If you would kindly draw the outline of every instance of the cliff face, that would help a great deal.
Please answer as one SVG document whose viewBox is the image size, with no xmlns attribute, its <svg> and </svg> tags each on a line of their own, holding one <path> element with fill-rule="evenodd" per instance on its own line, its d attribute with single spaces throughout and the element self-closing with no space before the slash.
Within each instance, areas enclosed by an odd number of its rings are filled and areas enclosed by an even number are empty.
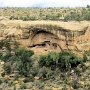
<svg viewBox="0 0 90 90">
<path fill-rule="evenodd" d="M 54 51 L 70 50 L 74 51 L 83 53 L 82 52 L 85 50 L 90 50 L 90 22 L 61 22 L 57 21 L 59 22 L 53 21 L 27 21 L 29 22 L 21 21 L 12 21 L 6 20 L 8 21 L 3 20 L 1 21 L 0 22 L 0 39 L 8 38 L 17 40 L 21 45 L 21 46 L 28 47 L 26 48 L 31 49 L 35 51 L 36 52 L 43 53 L 41 52 Z"/>
</svg>

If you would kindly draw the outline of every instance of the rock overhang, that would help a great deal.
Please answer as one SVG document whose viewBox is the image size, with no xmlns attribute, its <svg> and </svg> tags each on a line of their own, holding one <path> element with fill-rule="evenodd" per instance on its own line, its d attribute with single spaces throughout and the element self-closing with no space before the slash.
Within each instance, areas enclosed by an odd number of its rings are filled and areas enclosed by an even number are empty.
<svg viewBox="0 0 90 90">
<path fill-rule="evenodd" d="M 79 51 L 81 50 L 82 52 L 82 48 L 80 47 L 82 47 L 86 46 L 86 44 L 87 43 L 89 43 L 90 39 L 89 37 L 90 33 L 90 23 L 89 21 L 75 22 L 69 22 L 53 21 L 29 21 L 13 20 L 7 20 L 9 21 L 4 22 L 6 21 L 1 21 L 0 24 L 0 32 L 4 33 L 6 36 L 10 36 L 10 38 L 14 35 L 16 38 L 17 36 L 19 40 L 17 41 L 20 41 L 22 44 L 22 45 L 24 44 L 26 44 L 27 47 L 28 46 L 30 46 L 30 44 L 31 37 L 41 31 L 46 31 L 47 33 L 51 33 L 52 35 L 56 35 L 55 39 L 56 38 L 59 38 L 59 41 L 57 42 L 61 42 L 56 44 L 61 46 L 59 47 L 66 50 L 75 50 L 73 51 L 77 50 L 76 48 L 80 49 Z M 22 42 L 22 41 L 27 42 L 25 43 L 22 43 Z M 85 40 L 86 43 L 83 43 Z M 26 43 L 28 43 L 29 45 L 27 45 Z M 84 46 L 81 45 L 84 44 Z M 54 43 L 53 41 L 52 44 Z M 47 35 L 46 37 L 48 37 Z M 41 42 L 43 42 L 42 40 Z M 37 45 L 39 45 L 38 43 Z M 88 44 L 87 44 L 87 45 L 90 45 Z M 89 46 L 87 47 L 90 47 L 90 46 Z M 80 48 L 78 48 L 79 46 Z M 83 49 L 85 49 L 84 47 Z"/>
</svg>

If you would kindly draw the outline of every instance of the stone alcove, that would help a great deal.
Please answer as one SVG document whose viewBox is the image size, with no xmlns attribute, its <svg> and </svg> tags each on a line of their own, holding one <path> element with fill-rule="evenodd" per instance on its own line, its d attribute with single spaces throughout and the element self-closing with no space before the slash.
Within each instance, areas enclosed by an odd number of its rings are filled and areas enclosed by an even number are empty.
<svg viewBox="0 0 90 90">
<path fill-rule="evenodd" d="M 32 50 L 37 51 L 41 52 L 40 51 L 42 52 L 43 50 L 43 52 L 46 51 L 61 51 L 59 43 L 59 38 L 55 35 L 54 34 L 47 31 L 41 29 L 41 30 L 34 31 L 33 36 L 32 34 L 31 41 L 29 46 Z"/>
</svg>

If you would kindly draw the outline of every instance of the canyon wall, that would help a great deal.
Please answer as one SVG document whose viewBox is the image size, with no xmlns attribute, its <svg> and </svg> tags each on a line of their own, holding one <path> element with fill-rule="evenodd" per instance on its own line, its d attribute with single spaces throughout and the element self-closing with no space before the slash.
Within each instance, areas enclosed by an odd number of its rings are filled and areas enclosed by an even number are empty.
<svg viewBox="0 0 90 90">
<path fill-rule="evenodd" d="M 0 40 L 5 39 L 12 39 L 17 40 L 20 44 L 22 46 L 32 50 L 37 53 L 37 52 L 40 53 L 51 51 L 59 51 L 68 50 L 76 52 L 82 53 L 86 50 L 90 50 L 90 22 L 82 21 L 84 22 L 68 22 L 52 21 L 29 21 L 11 20 L 13 21 L 7 20 L 8 21 L 3 20 L 1 21 L 0 22 Z"/>
</svg>

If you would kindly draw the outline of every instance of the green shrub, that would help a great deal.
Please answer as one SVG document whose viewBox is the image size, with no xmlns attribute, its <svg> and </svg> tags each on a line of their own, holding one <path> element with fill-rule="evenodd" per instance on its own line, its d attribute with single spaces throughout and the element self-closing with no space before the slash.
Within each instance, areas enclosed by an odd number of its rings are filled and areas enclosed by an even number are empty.
<svg viewBox="0 0 90 90">
<path fill-rule="evenodd" d="M 5 40 L 0 41 L 0 48 L 5 47 L 9 50 L 10 50 L 10 45 L 9 40 L 5 39 Z"/>
<path fill-rule="evenodd" d="M 46 78 L 47 71 L 45 66 L 43 66 L 43 67 L 39 69 L 39 71 L 38 75 L 40 79 L 42 79 Z"/>
<path fill-rule="evenodd" d="M 90 49 L 89 51 L 85 51 L 83 57 L 83 59 L 85 62 L 90 60 Z"/>
<path fill-rule="evenodd" d="M 0 48 L 6 47 L 4 48 L 5 50 L 4 51 L 0 53 L 0 59 L 4 61 L 5 63 L 3 68 L 4 68 L 5 75 L 6 74 L 10 74 L 12 70 L 11 71 L 11 66 L 13 70 L 17 70 L 19 73 L 20 74 L 25 75 L 23 76 L 27 76 L 29 73 L 30 68 L 32 65 L 31 57 L 34 53 L 34 52 L 30 50 L 26 50 L 25 48 L 19 48 L 19 46 L 17 42 L 15 41 L 13 41 L 13 45 L 15 45 L 15 46 L 12 51 L 11 47 L 10 42 L 10 41 L 6 39 L 7 40 L 2 40 L 0 43 Z M 14 54 L 10 53 L 12 52 L 16 53 Z M 11 64 L 8 64 L 9 63 Z"/>
<path fill-rule="evenodd" d="M 39 64 L 42 68 L 42 66 L 51 67 L 56 66 L 56 63 L 59 57 L 58 54 L 59 53 L 51 52 L 49 53 L 47 54 L 49 55 L 43 55 L 40 57 Z"/>
<path fill-rule="evenodd" d="M 9 59 L 11 56 L 11 54 L 9 53 L 4 54 L 6 55 L 2 55 L 1 59 L 5 62 L 9 61 Z"/>
<path fill-rule="evenodd" d="M 38 73 L 39 71 L 39 67 L 32 67 L 30 73 L 34 78 Z"/>
<path fill-rule="evenodd" d="M 26 85 L 27 84 L 23 83 L 20 85 L 20 89 L 26 89 Z"/>
<path fill-rule="evenodd" d="M 17 69 L 19 72 L 19 74 L 21 74 L 25 76 L 27 76 L 29 73 L 30 68 L 32 65 L 31 56 L 35 53 L 32 51 L 30 51 L 23 48 L 18 48 L 16 51 L 16 55 L 17 57 L 16 61 L 17 65 Z"/>
<path fill-rule="evenodd" d="M 73 80 L 72 82 L 72 86 L 74 89 L 78 89 L 80 86 L 77 80 Z"/>
<path fill-rule="evenodd" d="M 83 17 L 84 20 L 90 20 L 90 12 L 88 12 L 84 14 Z"/>
<path fill-rule="evenodd" d="M 15 53 L 17 57 L 21 56 L 19 57 L 24 60 L 25 58 L 25 60 L 29 58 L 27 57 L 31 57 L 34 53 L 34 52 L 30 50 L 26 50 L 25 48 L 17 48 L 15 52 Z"/>
<path fill-rule="evenodd" d="M 61 71 L 66 71 L 71 70 L 71 68 L 75 67 L 79 64 L 82 63 L 82 58 L 77 57 L 76 55 L 70 52 L 68 52 L 64 51 L 59 53 L 51 52 L 47 55 L 45 55 L 41 56 L 39 62 L 39 66 L 42 66 L 40 67 L 44 66 L 52 68 L 54 68 L 54 69 L 58 67 L 58 69 L 59 67 Z"/>
<path fill-rule="evenodd" d="M 14 67 L 12 69 L 17 70 L 19 72 L 19 74 L 22 74 L 22 75 L 27 76 L 29 74 L 30 67 L 32 66 L 31 56 L 35 53 L 33 51 L 30 51 L 23 48 L 18 48 L 15 50 L 15 55 L 14 56 L 9 53 L 7 53 L 5 56 L 2 56 L 2 54 L 1 54 L 1 57 L 3 61 L 5 61 L 6 63 L 3 68 L 4 68 L 5 74 L 10 74 L 11 71 L 11 67 Z M 8 64 L 8 63 L 11 63 L 11 65 Z M 14 65 L 14 64 L 16 64 Z M 15 66 L 16 65 L 16 66 Z"/>
<path fill-rule="evenodd" d="M 20 19 L 16 16 L 10 16 L 9 20 L 10 19 L 11 20 L 15 20 L 16 18 L 16 20 Z"/>
<path fill-rule="evenodd" d="M 59 53 L 59 58 L 58 62 L 59 66 L 62 71 L 67 71 L 74 67 L 75 67 L 82 62 L 82 58 L 78 57 L 73 53 L 71 52 L 65 52 L 67 51 Z"/>
<path fill-rule="evenodd" d="M 7 64 L 6 63 L 3 67 L 5 74 L 10 74 L 11 72 L 11 65 Z"/>
<path fill-rule="evenodd" d="M 66 15 L 64 18 L 65 21 L 76 20 L 77 21 L 81 21 L 82 19 L 81 14 L 79 14 L 75 12 L 71 12 L 71 13 Z"/>
<path fill-rule="evenodd" d="M 54 79 L 55 81 L 55 75 L 54 71 L 53 71 L 49 69 L 48 70 L 46 74 L 46 79 Z"/>
</svg>

